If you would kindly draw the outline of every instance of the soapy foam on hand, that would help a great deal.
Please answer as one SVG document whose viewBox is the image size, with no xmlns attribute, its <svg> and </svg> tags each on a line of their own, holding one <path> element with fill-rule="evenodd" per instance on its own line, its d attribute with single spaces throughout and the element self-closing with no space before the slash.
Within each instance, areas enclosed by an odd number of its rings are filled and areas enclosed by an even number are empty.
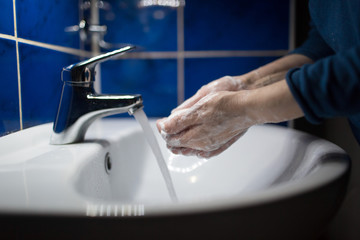
<svg viewBox="0 0 360 240">
<path fill-rule="evenodd" d="M 163 138 L 167 141 L 168 147 L 174 151 L 184 155 L 195 155 L 200 156 L 198 152 L 201 152 L 201 157 L 207 156 L 204 152 L 210 152 L 209 154 L 225 146 L 230 140 L 246 131 L 238 128 L 232 129 L 228 129 L 228 124 L 224 124 L 227 126 L 218 125 L 213 127 L 208 131 L 200 133 L 196 126 L 192 128 L 191 133 L 195 137 L 189 137 L 185 138 L 186 143 L 181 142 L 183 135 L 189 133 L 187 132 L 172 135 L 165 132 L 166 131 L 161 130 L 161 134 Z M 194 151 L 189 152 L 190 147 Z M 201 128 L 201 124 L 199 127 Z"/>
<path fill-rule="evenodd" d="M 180 132 L 184 129 L 190 127 L 194 137 L 187 136 L 186 145 L 181 144 L 181 135 L 174 134 L 170 134 L 165 131 L 165 125 L 170 121 L 176 121 L 175 126 L 179 126 L 183 121 L 191 123 L 190 120 L 194 119 L 195 122 L 198 118 L 200 120 L 199 125 L 201 128 L 201 120 L 205 119 L 209 112 L 203 111 L 199 108 L 221 93 L 214 91 L 205 96 L 189 108 L 176 110 L 166 119 L 160 122 L 159 124 L 161 135 L 167 142 L 169 149 L 173 148 L 176 152 L 188 155 L 209 156 L 218 149 L 222 148 L 226 149 L 234 142 L 230 141 L 237 136 L 243 135 L 251 124 L 251 120 L 246 116 L 242 116 L 238 119 L 226 119 L 226 114 L 222 113 L 221 111 L 209 114 L 213 118 L 213 121 L 208 120 L 207 122 L 210 123 L 210 128 L 197 130 L 199 131 L 196 135 L 197 126 L 185 126 Z M 235 86 L 239 84 L 235 79 L 229 76 L 225 76 L 229 83 Z M 246 98 L 248 94 L 247 92 L 243 92 L 243 98 Z M 217 87 L 218 83 L 213 83 L 214 89 Z M 194 151 L 189 151 L 187 147 L 188 145 Z M 211 122 L 216 122 L 219 124 L 211 125 Z M 220 119 L 220 122 L 214 119 Z M 185 148 L 182 151 L 181 148 Z"/>
</svg>

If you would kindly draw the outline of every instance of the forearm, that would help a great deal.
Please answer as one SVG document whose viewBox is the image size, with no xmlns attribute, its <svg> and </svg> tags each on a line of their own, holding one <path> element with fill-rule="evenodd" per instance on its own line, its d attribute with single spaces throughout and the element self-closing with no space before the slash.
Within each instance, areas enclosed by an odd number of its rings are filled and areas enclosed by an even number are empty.
<svg viewBox="0 0 360 240">
<path fill-rule="evenodd" d="M 246 116 L 251 125 L 267 123 L 276 123 L 294 119 L 303 116 L 304 114 L 292 95 L 288 86 L 285 80 L 281 80 L 271 85 L 251 90 L 235 92 L 233 100 L 229 100 L 233 105 L 233 109 L 238 109 L 234 112 L 240 112 Z"/>
<path fill-rule="evenodd" d="M 246 74 L 239 76 L 232 77 L 237 81 L 242 82 L 238 90 L 247 89 L 254 89 L 260 87 L 266 86 L 278 81 L 283 80 L 288 70 L 295 67 L 299 67 L 305 64 L 314 62 L 306 56 L 299 54 L 290 54 L 276 60 L 258 68 Z"/>
</svg>

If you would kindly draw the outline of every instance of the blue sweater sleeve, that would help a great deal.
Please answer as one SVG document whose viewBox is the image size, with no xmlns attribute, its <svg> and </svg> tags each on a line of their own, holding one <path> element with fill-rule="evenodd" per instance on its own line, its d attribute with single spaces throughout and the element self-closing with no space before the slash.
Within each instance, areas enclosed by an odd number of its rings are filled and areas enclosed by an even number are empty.
<svg viewBox="0 0 360 240">
<path fill-rule="evenodd" d="M 359 113 L 360 107 L 360 99 L 359 95 L 360 89 L 360 46 L 356 46 L 348 50 L 322 59 L 312 64 L 307 64 L 300 68 L 291 69 L 287 74 L 286 79 L 291 92 L 302 109 L 307 119 L 313 123 L 319 123 L 325 118 L 341 116 L 351 117 Z"/>
<path fill-rule="evenodd" d="M 304 55 L 308 57 L 314 61 L 316 61 L 324 57 L 335 54 L 334 53 L 334 52 L 327 44 L 320 35 L 315 25 L 311 22 L 310 21 L 310 26 L 311 28 L 308 34 L 307 40 L 298 48 L 297 48 L 291 52 L 290 51 L 290 55 L 295 53 Z"/>
</svg>

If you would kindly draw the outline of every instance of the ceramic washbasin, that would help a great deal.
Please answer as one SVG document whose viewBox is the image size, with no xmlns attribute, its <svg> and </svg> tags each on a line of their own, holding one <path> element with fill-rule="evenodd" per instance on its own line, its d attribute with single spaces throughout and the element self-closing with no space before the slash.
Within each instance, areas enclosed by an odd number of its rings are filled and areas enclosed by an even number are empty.
<svg viewBox="0 0 360 240">
<path fill-rule="evenodd" d="M 126 239 L 135 239 L 152 236 L 157 239 L 311 239 L 317 237 L 334 215 L 344 196 L 350 168 L 349 158 L 343 150 L 331 143 L 291 129 L 272 125 L 254 126 L 243 137 L 224 153 L 208 160 L 174 155 L 169 152 L 160 136 L 156 134 L 163 154 L 171 174 L 179 201 L 175 203 L 171 201 L 155 158 L 137 122 L 132 119 L 103 119 L 94 123 L 89 129 L 84 143 L 55 146 L 48 144 L 53 124 L 45 124 L 14 133 L 0 138 L 0 224 L 8 230 L 7 234 L 31 234 L 39 238 L 66 238 L 70 230 L 74 237 L 111 238 L 116 235 Z M 42 228 L 38 229 L 36 224 L 41 224 Z M 155 131 L 155 122 L 151 122 Z"/>
</svg>

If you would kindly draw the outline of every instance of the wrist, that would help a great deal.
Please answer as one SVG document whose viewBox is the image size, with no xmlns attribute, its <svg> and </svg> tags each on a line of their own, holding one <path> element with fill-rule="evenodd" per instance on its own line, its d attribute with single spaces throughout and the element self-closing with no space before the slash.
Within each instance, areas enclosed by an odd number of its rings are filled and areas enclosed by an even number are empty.
<svg viewBox="0 0 360 240">
<path fill-rule="evenodd" d="M 254 125 L 261 123 L 259 120 L 259 112 L 254 109 L 258 109 L 258 102 L 256 99 L 254 90 L 241 90 L 243 91 L 230 92 L 223 97 L 224 100 L 222 105 L 226 111 L 230 115 L 227 117 L 236 118 L 238 123 L 243 128 L 247 128 Z"/>
<path fill-rule="evenodd" d="M 234 75 L 233 80 L 234 78 L 237 84 L 236 87 L 236 91 L 243 90 L 253 89 L 257 80 L 258 80 L 258 72 L 257 74 L 255 70 L 239 76 L 235 76 Z"/>
<path fill-rule="evenodd" d="M 292 95 L 289 89 L 285 80 L 282 80 L 270 85 L 252 90 L 250 90 L 245 104 L 246 104 L 247 113 L 252 120 L 256 124 L 273 123 L 277 123 L 294 119 L 303 116 L 303 113 L 299 106 Z"/>
</svg>

